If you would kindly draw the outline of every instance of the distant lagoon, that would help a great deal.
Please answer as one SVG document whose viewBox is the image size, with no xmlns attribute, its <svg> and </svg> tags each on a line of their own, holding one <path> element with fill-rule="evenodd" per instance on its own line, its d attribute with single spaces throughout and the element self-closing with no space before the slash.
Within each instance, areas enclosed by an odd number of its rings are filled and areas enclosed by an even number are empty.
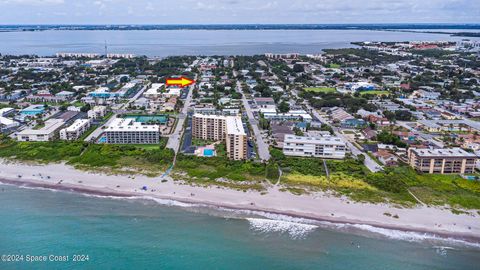
<svg viewBox="0 0 480 270">
<path fill-rule="evenodd" d="M 108 53 L 130 53 L 138 55 L 156 56 L 163 57 L 173 55 L 247 55 L 262 54 L 267 52 L 280 53 L 296 52 L 305 54 L 310 53 L 320 53 L 323 49 L 352 47 L 351 42 L 368 41 L 434 41 L 443 40 L 456 41 L 466 39 L 462 37 L 453 37 L 447 34 L 438 34 L 391 31 L 359 30 L 149 30 L 122 31 L 108 30 L 102 31 L 80 30 L 49 30 L 46 31 L 0 32 L 0 53 L 17 55 L 26 54 L 35 54 L 41 56 L 49 56 L 54 55 L 58 52 L 73 52 L 104 53 L 105 40 L 108 43 Z"/>
</svg>

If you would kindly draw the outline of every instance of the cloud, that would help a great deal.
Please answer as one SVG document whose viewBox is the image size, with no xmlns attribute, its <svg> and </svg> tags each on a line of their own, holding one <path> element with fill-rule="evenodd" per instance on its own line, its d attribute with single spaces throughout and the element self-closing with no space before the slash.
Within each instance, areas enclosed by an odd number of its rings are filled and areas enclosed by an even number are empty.
<svg viewBox="0 0 480 270">
<path fill-rule="evenodd" d="M 182 0 L 32 0 L 0 0 L 0 10 L 5 11 L 0 18 L 0 23 L 31 23 L 66 24 L 70 23 L 81 24 L 124 24 L 137 23 L 141 24 L 226 23 L 408 23 L 413 22 L 480 23 L 480 0 L 474 0 L 335 0 Z"/>
<path fill-rule="evenodd" d="M 28 5 L 54 5 L 63 4 L 66 2 L 63 0 L 0 0 L 0 4 L 9 4 Z"/>
</svg>

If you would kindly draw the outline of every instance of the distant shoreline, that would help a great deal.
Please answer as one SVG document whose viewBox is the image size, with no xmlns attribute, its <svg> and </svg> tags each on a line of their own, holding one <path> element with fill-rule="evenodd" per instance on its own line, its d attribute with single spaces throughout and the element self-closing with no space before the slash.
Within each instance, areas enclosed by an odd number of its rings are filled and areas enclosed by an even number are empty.
<svg viewBox="0 0 480 270">
<path fill-rule="evenodd" d="M 480 30 L 480 24 L 424 24 L 406 23 L 404 24 L 168 24 L 159 24 L 107 25 L 17 25 L 0 25 L 0 32 L 30 32 L 54 30 L 79 31 L 85 30 L 92 31 L 131 31 L 138 30 L 142 31 L 157 30 L 372 30 L 385 31 L 408 30 L 433 30 L 437 29 L 450 30 Z M 438 32 L 438 34 L 450 34 L 448 33 Z"/>
</svg>

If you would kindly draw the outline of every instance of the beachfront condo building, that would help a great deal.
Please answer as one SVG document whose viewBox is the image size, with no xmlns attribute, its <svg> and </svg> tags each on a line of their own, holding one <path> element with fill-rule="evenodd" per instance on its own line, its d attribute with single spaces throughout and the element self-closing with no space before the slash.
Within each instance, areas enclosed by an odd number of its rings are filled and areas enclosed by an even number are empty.
<svg viewBox="0 0 480 270">
<path fill-rule="evenodd" d="M 242 160 L 247 159 L 247 138 L 246 134 L 244 130 L 242 121 L 240 117 L 226 116 L 226 143 L 227 155 L 229 159 L 234 160 Z"/>
<path fill-rule="evenodd" d="M 55 133 L 64 123 L 65 122 L 61 119 L 50 119 L 46 121 L 45 120 L 44 126 L 40 128 L 36 129 L 27 129 L 22 131 L 17 134 L 17 140 L 20 141 L 48 141 L 53 139 L 55 135 Z"/>
<path fill-rule="evenodd" d="M 199 139 L 217 141 L 221 141 L 225 140 L 226 122 L 226 117 L 221 115 L 213 115 L 201 114 L 195 113 L 192 118 L 192 136 Z"/>
<path fill-rule="evenodd" d="M 314 157 L 332 159 L 341 159 L 345 158 L 346 150 L 346 144 L 341 138 L 333 136 L 328 135 L 312 137 L 300 136 L 286 134 L 284 138 L 284 144 L 283 153 L 289 156 L 310 157 Z"/>
<path fill-rule="evenodd" d="M 459 173 L 463 174 L 466 173 L 474 173 L 477 160 L 477 156 L 475 154 L 467 152 L 461 148 L 439 149 L 424 149 L 410 148 L 408 151 L 408 161 L 411 167 L 418 171 L 426 173 L 436 173 L 440 174 Z"/>
<path fill-rule="evenodd" d="M 205 140 L 220 141 L 224 141 L 226 144 L 227 155 L 229 159 L 236 160 L 240 160 L 247 159 L 247 136 L 245 132 L 241 118 L 238 116 L 230 116 L 201 114 L 195 113 L 192 118 L 192 137 Z"/>
<path fill-rule="evenodd" d="M 76 119 L 73 124 L 66 128 L 60 130 L 60 139 L 65 140 L 76 140 L 89 129 L 91 125 L 90 126 L 91 120 L 89 119 Z"/>
<path fill-rule="evenodd" d="M 139 122 L 136 122 L 134 118 L 116 118 L 109 124 L 105 130 L 105 142 L 111 144 L 158 144 L 160 141 L 160 126 L 156 124 L 147 124 Z"/>
</svg>

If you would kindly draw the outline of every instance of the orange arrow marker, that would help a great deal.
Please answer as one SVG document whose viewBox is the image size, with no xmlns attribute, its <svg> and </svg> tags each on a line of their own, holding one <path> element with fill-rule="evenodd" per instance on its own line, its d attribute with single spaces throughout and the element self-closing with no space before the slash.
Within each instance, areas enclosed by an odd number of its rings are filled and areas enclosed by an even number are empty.
<svg viewBox="0 0 480 270">
<path fill-rule="evenodd" d="M 188 78 L 186 78 L 182 76 L 183 77 L 177 78 L 170 78 L 166 80 L 166 84 L 169 86 L 173 86 L 174 85 L 183 87 L 188 86 L 194 83 L 195 81 Z"/>
</svg>

